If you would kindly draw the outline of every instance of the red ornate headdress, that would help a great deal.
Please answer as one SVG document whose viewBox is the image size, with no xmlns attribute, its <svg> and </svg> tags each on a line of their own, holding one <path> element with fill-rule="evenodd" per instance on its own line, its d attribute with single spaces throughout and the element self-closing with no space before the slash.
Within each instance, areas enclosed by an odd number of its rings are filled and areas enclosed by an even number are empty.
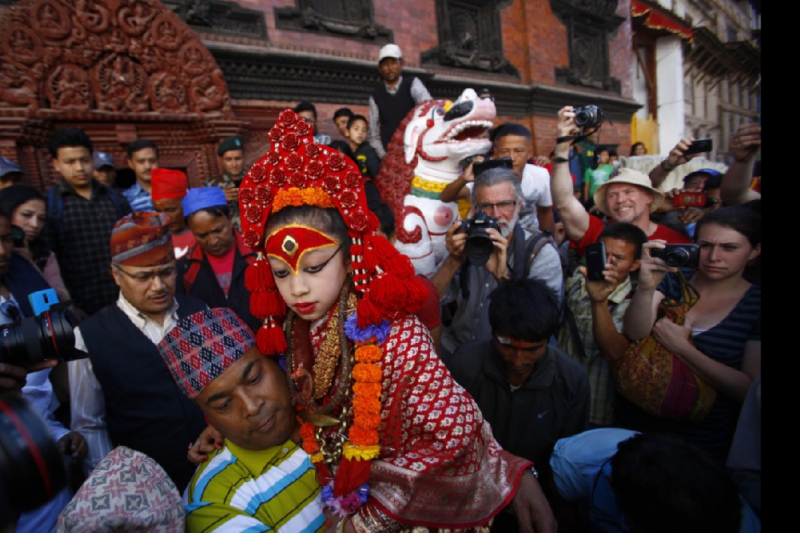
<svg viewBox="0 0 800 533">
<path fill-rule="evenodd" d="M 264 355 L 276 355 L 286 351 L 287 345 L 281 325 L 287 311 L 286 305 L 276 288 L 270 267 L 265 256 L 264 232 L 270 215 L 288 206 L 308 205 L 323 208 L 337 208 L 343 218 L 352 241 L 351 254 L 355 288 L 361 297 L 357 306 L 358 326 L 365 327 L 413 313 L 424 303 L 427 291 L 417 279 L 411 261 L 399 252 L 383 237 L 377 234 L 378 220 L 368 208 L 361 173 L 354 162 L 336 150 L 313 142 L 311 125 L 290 109 L 280 114 L 277 122 L 269 134 L 272 146 L 269 152 L 249 170 L 243 180 L 239 193 L 244 243 L 259 254 L 258 260 L 246 271 L 246 284 L 251 293 L 251 312 L 264 321 L 257 334 L 257 345 Z"/>
</svg>

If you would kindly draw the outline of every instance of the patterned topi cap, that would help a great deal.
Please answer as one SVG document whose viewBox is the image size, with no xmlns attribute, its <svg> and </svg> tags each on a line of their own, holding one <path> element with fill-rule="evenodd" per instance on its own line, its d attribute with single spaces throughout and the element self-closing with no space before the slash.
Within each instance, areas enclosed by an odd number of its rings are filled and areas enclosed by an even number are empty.
<svg viewBox="0 0 800 533">
<path fill-rule="evenodd" d="M 112 262 L 119 265 L 142 267 L 160 266 L 169 263 L 175 259 L 174 251 L 171 236 L 167 227 L 167 217 L 154 212 L 141 212 L 135 211 L 117 221 L 113 228 L 110 242 Z"/>
<path fill-rule="evenodd" d="M 215 379 L 221 375 L 255 345 L 255 339 L 250 329 L 232 310 L 225 308 L 214 308 L 201 311 L 184 318 L 173 328 L 167 334 L 158 346 L 159 351 L 179 388 L 189 399 L 194 399 Z"/>
<path fill-rule="evenodd" d="M 110 531 L 125 531 L 145 533 L 171 533 L 184 530 L 184 512 L 180 493 L 161 466 L 145 454 L 121 445 L 111 451 L 97 466 L 59 516 L 56 529 L 56 533 L 74 533 Z"/>
</svg>

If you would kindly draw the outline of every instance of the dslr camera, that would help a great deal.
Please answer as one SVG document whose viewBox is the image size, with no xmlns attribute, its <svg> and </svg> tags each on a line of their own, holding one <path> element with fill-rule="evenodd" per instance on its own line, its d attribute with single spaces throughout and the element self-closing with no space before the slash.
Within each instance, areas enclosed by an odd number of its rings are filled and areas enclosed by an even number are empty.
<svg viewBox="0 0 800 533">
<path fill-rule="evenodd" d="M 698 244 L 667 244 L 664 249 L 650 249 L 651 257 L 663 259 L 668 266 L 684 268 L 696 268 L 699 266 L 700 248 Z"/>
<path fill-rule="evenodd" d="M 478 266 L 484 266 L 488 261 L 494 249 L 494 244 L 487 232 L 490 228 L 500 231 L 500 228 L 497 219 L 482 212 L 478 212 L 471 220 L 462 221 L 459 231 L 467 233 L 467 240 L 465 246 L 465 252 L 471 264 Z"/>
<path fill-rule="evenodd" d="M 67 485 L 67 475 L 58 446 L 52 437 L 45 421 L 31 405 L 16 395 L 9 394 L 0 396 L 0 528 L 13 521 L 22 513 L 36 509 L 50 500 Z"/>
<path fill-rule="evenodd" d="M 0 362 L 27 368 L 42 362 L 55 359 L 61 359 L 67 361 L 86 357 L 87 353 L 75 350 L 74 346 L 75 342 L 74 329 L 79 321 L 68 307 L 70 302 L 64 302 L 50 307 L 36 316 L 22 318 L 12 323 L 0 326 Z M 33 293 L 32 297 L 41 293 Z"/>
<path fill-rule="evenodd" d="M 582 107 L 574 108 L 573 111 L 575 115 L 574 121 L 577 126 L 583 129 L 599 128 L 605 120 L 607 116 L 603 113 L 602 109 L 595 105 L 589 105 Z"/>
</svg>

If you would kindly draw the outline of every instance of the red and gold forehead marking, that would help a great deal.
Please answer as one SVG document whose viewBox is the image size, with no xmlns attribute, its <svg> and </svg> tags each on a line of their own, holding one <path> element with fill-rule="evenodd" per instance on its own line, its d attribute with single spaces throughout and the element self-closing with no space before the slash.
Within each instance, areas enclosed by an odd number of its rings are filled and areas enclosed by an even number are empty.
<svg viewBox="0 0 800 533">
<path fill-rule="evenodd" d="M 267 256 L 278 259 L 289 265 L 294 274 L 298 273 L 299 265 L 304 255 L 310 252 L 324 248 L 338 245 L 339 241 L 314 228 L 301 225 L 289 225 L 278 230 L 268 237 L 266 244 Z"/>
</svg>

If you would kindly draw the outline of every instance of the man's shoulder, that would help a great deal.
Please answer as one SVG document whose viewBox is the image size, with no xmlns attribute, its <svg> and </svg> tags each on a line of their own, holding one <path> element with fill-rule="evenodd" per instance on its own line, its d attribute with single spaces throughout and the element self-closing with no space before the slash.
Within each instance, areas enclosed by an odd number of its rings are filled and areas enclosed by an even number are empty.
<svg viewBox="0 0 800 533">
<path fill-rule="evenodd" d="M 227 493 L 237 481 L 242 482 L 254 476 L 247 471 L 228 447 L 224 445 L 222 449 L 214 451 L 208 456 L 208 460 L 198 466 L 188 487 L 189 502 L 198 501 L 224 501 Z"/>
<path fill-rule="evenodd" d="M 84 320 L 80 324 L 80 328 L 85 337 L 87 333 L 100 333 L 107 329 L 108 324 L 119 323 L 120 318 L 126 318 L 124 313 L 119 308 L 117 301 L 114 302 L 104 307 Z"/>
<path fill-rule="evenodd" d="M 178 304 L 178 308 L 180 316 L 186 316 L 205 309 L 208 307 L 204 302 L 197 298 L 190 296 L 176 293 L 175 298 Z"/>
<path fill-rule="evenodd" d="M 481 374 L 484 362 L 492 349 L 492 341 L 488 340 L 476 340 L 461 345 L 447 361 L 447 366 L 457 381 L 467 389 L 470 381 L 476 378 Z"/>
<path fill-rule="evenodd" d="M 671 244 L 691 244 L 692 240 L 687 236 L 673 229 L 657 223 L 657 230 L 650 236 L 650 240 L 657 239 L 661 239 Z"/>
<path fill-rule="evenodd" d="M 527 163 L 524 168 L 523 173 L 523 180 L 528 179 L 540 179 L 545 178 L 549 180 L 550 176 L 550 172 L 546 168 L 533 164 Z"/>
</svg>

